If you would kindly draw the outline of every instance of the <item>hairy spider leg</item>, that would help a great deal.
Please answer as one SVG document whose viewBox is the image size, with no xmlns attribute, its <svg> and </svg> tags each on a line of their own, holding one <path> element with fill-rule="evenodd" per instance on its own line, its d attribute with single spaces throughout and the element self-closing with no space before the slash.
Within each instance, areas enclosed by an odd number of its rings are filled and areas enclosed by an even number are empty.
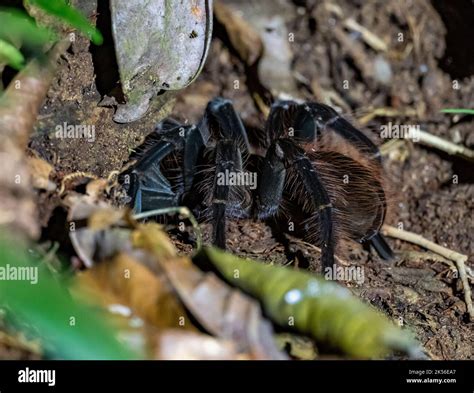
<svg viewBox="0 0 474 393">
<path fill-rule="evenodd" d="M 219 182 L 219 179 L 225 179 L 225 174 L 233 172 L 236 173 L 242 171 L 242 163 L 239 149 L 235 141 L 227 140 L 222 140 L 217 143 L 216 150 L 216 162 L 215 181 L 213 193 L 213 242 L 218 248 L 226 249 L 226 240 L 225 235 L 227 212 L 229 205 L 233 203 L 230 198 L 231 190 L 232 186 L 225 182 Z"/>
<path fill-rule="evenodd" d="M 276 215 L 276 214 L 281 203 L 286 177 L 286 169 L 283 160 L 283 152 L 277 143 L 273 143 L 267 151 L 265 159 L 261 161 L 259 172 L 259 180 L 256 195 L 257 217 L 263 220 Z"/>
<path fill-rule="evenodd" d="M 361 131 L 355 127 L 349 122 L 338 114 L 334 109 L 326 105 L 318 103 L 301 104 L 305 111 L 311 114 L 316 129 L 323 131 L 328 127 L 330 128 L 343 138 L 356 147 L 360 149 L 365 153 L 369 154 L 371 158 L 381 162 L 381 155 L 377 146 Z"/>
<path fill-rule="evenodd" d="M 162 160 L 174 151 L 187 151 L 188 155 L 184 159 L 184 179 L 185 189 L 190 187 L 193 180 L 199 147 L 204 145 L 199 130 L 194 126 L 184 126 L 171 120 L 165 120 L 158 125 L 156 130 L 160 139 L 135 166 L 131 174 L 130 188 L 129 193 L 133 198 L 134 212 L 138 213 L 151 210 L 170 207 L 178 205 L 181 196 L 174 192 L 170 182 L 163 174 L 160 167 Z"/>
<path fill-rule="evenodd" d="M 381 258 L 385 259 L 386 260 L 390 260 L 394 258 L 394 254 L 392 250 L 380 232 L 376 232 L 371 237 L 367 239 L 374 248 Z"/>
<path fill-rule="evenodd" d="M 293 166 L 300 179 L 303 183 L 304 187 L 310 198 L 314 209 L 318 214 L 319 220 L 321 247 L 321 260 L 323 272 L 325 268 L 334 266 L 334 261 L 335 239 L 333 225 L 333 207 L 328 193 L 316 171 L 313 164 L 306 155 L 303 150 L 299 148 L 291 140 L 283 139 L 278 142 L 284 154 L 286 167 Z"/>
<path fill-rule="evenodd" d="M 257 213 L 260 218 L 267 218 L 276 214 L 282 201 L 282 196 L 287 178 L 287 169 L 294 168 L 311 200 L 314 209 L 318 212 L 320 229 L 321 245 L 321 259 L 323 272 L 325 267 L 332 267 L 334 260 L 335 237 L 333 231 L 332 205 L 328 194 L 313 166 L 303 150 L 296 145 L 297 140 L 308 139 L 313 140 L 315 136 L 315 127 L 312 127 L 312 116 L 307 116 L 301 106 L 291 101 L 281 101 L 273 104 L 266 126 L 267 137 L 270 145 L 267 151 L 266 158 L 261 168 L 261 173 L 257 195 Z M 299 120 L 299 124 L 291 127 L 290 120 Z M 310 125 L 305 124 L 304 120 L 311 120 Z"/>
<path fill-rule="evenodd" d="M 194 179 L 196 172 L 196 164 L 198 161 L 200 154 L 205 146 L 205 143 L 203 139 L 199 128 L 195 126 L 191 126 L 186 136 L 184 147 L 183 167 L 184 173 L 184 193 L 190 192 Z"/>
<path fill-rule="evenodd" d="M 246 131 L 240 118 L 236 112 L 230 100 L 217 97 L 208 104 L 203 120 L 200 125 L 202 135 L 209 135 L 209 141 L 215 140 L 216 142 L 214 161 L 215 169 L 212 196 L 213 244 L 223 249 L 226 249 L 226 241 L 225 232 L 227 215 L 232 214 L 232 210 L 237 208 L 241 201 L 235 199 L 238 194 L 233 188 L 234 186 L 225 181 L 226 177 L 226 173 L 235 173 L 242 172 L 243 168 L 242 161 L 242 149 L 249 150 L 249 144 Z"/>
<path fill-rule="evenodd" d="M 265 128 L 267 143 L 267 148 L 277 139 L 286 136 L 293 136 L 288 134 L 295 129 L 291 127 L 292 126 L 287 127 L 290 119 L 293 117 L 294 112 L 299 106 L 296 102 L 288 100 L 283 100 L 275 102 L 273 105 L 272 103 L 270 114 L 268 116 Z"/>
<path fill-rule="evenodd" d="M 170 142 L 177 146 L 176 150 L 180 151 L 184 149 L 183 162 L 183 171 L 184 193 L 189 192 L 193 183 L 196 170 L 196 165 L 200 153 L 207 143 L 207 139 L 203 134 L 201 129 L 199 126 L 191 125 L 184 126 L 173 119 L 165 119 L 156 126 L 156 133 L 160 136 L 160 140 Z"/>
<path fill-rule="evenodd" d="M 247 133 L 240 117 L 235 110 L 231 101 L 220 97 L 216 97 L 208 103 L 205 113 L 205 115 L 201 123 L 201 131 L 204 139 L 207 134 L 207 138 L 214 138 L 214 140 L 229 139 L 236 140 L 238 143 L 240 148 L 248 152 L 250 149 Z"/>
<path fill-rule="evenodd" d="M 291 129 L 286 129 L 289 118 L 298 107 L 298 104 L 293 101 L 285 100 L 287 101 L 278 101 L 273 104 L 265 126 L 265 130 L 267 150 L 265 160 L 260 161 L 259 170 L 259 180 L 257 190 L 257 199 L 256 203 L 257 217 L 260 219 L 266 219 L 276 214 L 282 201 L 282 197 L 286 179 L 286 168 L 284 162 L 284 153 L 281 148 L 276 142 L 280 138 L 290 136 Z"/>
</svg>

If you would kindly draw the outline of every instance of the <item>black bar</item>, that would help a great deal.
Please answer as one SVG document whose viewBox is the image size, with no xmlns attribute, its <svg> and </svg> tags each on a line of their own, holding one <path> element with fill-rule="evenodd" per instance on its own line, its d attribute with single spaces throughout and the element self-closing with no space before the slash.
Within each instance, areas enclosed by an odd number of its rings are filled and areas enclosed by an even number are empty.
<svg viewBox="0 0 474 393">
<path fill-rule="evenodd" d="M 128 361 L 0 361 L 0 392 L 39 391 L 101 391 L 152 391 L 162 392 L 175 391 L 180 392 L 189 387 L 194 391 L 206 389 L 210 390 L 246 392 L 255 390 L 260 384 L 267 392 L 276 387 L 277 391 L 296 392 L 322 392 L 327 390 L 337 392 L 391 392 L 395 391 L 406 392 L 443 392 L 470 393 L 474 391 L 474 362 L 464 361 L 334 361 L 257 362 L 243 361 L 238 362 Z M 20 372 L 28 370 L 55 370 L 54 386 L 48 386 L 48 383 L 19 382 Z"/>
</svg>

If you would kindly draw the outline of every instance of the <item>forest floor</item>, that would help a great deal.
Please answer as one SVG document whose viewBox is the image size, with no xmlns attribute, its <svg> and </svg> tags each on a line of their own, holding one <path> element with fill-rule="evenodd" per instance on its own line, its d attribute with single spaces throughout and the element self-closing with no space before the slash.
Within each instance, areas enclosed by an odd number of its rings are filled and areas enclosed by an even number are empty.
<svg viewBox="0 0 474 393">
<path fill-rule="evenodd" d="M 455 48 L 457 39 L 470 37 L 461 30 L 473 20 L 452 22 L 462 17 L 447 6 L 434 6 L 427 0 L 400 1 L 382 0 L 367 2 L 349 0 L 329 2 L 273 2 L 274 13 L 281 12 L 288 34 L 293 34 L 289 47 L 291 51 L 290 72 L 281 78 L 293 77 L 291 94 L 303 99 L 324 102 L 341 108 L 345 117 L 358 126 L 378 145 L 385 143 L 380 137 L 380 126 L 388 124 L 414 124 L 431 133 L 470 148 L 474 148 L 473 116 L 456 116 L 439 113 L 442 108 L 472 108 L 474 80 L 472 50 Z M 30 148 L 52 164 L 60 178 L 81 171 L 84 176 L 68 181 L 67 188 L 79 188 L 89 176 L 106 177 L 126 166 L 132 153 L 154 129 L 158 116 L 154 112 L 135 123 L 121 125 L 113 122 L 113 107 L 98 105 L 113 85 L 103 67 L 114 67 L 104 60 L 106 48 L 91 50 L 87 40 L 79 37 L 62 59 L 58 75 L 48 95 Z M 365 278 L 364 283 L 345 282 L 346 286 L 396 320 L 412 328 L 428 353 L 435 359 L 474 359 L 474 328 L 468 318 L 461 284 L 447 264 L 439 260 L 422 258 L 411 252 L 424 250 L 401 240 L 388 239 L 397 254 L 397 261 L 387 262 L 356 244 L 348 245 L 348 252 L 338 256 L 349 264 L 364 266 Z M 472 163 L 408 141 L 388 151 L 384 158 L 384 167 L 391 194 L 387 224 L 400 227 L 470 257 L 467 265 L 473 268 L 474 171 Z M 265 118 L 255 98 L 260 87 L 256 68 L 246 65 L 225 34 L 225 22 L 218 21 L 207 62 L 199 78 L 176 97 L 170 116 L 189 122 L 198 122 L 208 101 L 218 95 L 232 99 L 245 124 L 251 129 L 261 128 Z M 228 230 L 228 247 L 233 253 L 277 264 L 291 264 L 319 272 L 319 253 L 309 244 L 293 239 L 286 246 L 275 239 L 270 229 L 263 223 L 245 220 L 230 223 Z M 95 125 L 95 144 L 79 139 L 60 140 L 50 137 L 52 128 L 64 122 Z M 43 241 L 55 241 L 51 228 L 58 214 L 58 199 L 39 196 L 41 222 L 44 226 Z M 189 252 L 191 246 L 177 236 L 173 236 L 182 252 Z M 368 35 L 345 23 L 349 18 L 369 31 Z M 69 246 L 61 245 L 63 253 L 71 253 Z M 379 48 L 374 36 L 386 45 Z M 350 88 L 344 89 L 344 81 L 349 81 Z M 203 225 L 204 234 L 209 226 Z"/>
</svg>

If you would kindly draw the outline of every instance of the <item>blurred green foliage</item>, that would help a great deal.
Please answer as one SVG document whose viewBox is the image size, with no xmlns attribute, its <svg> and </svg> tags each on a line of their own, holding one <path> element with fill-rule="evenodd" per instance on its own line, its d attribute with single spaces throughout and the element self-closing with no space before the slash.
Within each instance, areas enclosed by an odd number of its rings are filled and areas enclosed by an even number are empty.
<svg viewBox="0 0 474 393">
<path fill-rule="evenodd" d="M 29 3 L 42 9 L 49 14 L 55 16 L 62 21 L 71 26 L 77 29 L 89 37 L 92 42 L 97 45 L 101 45 L 103 42 L 103 37 L 99 30 L 89 22 L 87 18 L 77 10 L 67 4 L 66 0 L 28 0 Z"/>
<path fill-rule="evenodd" d="M 25 13 L 16 9 L 6 8 L 0 8 L 0 61 L 5 63 L 16 69 L 20 69 L 24 64 L 24 57 L 18 48 L 34 56 L 38 56 L 42 54 L 44 45 L 57 38 L 52 31 L 42 27 L 37 26 L 34 20 Z"/>
<path fill-rule="evenodd" d="M 9 65 L 13 68 L 17 70 L 21 69 L 24 66 L 25 62 L 24 56 L 22 54 L 17 48 L 5 41 L 0 40 L 0 64 L 5 63 Z"/>
<path fill-rule="evenodd" d="M 380 312 L 360 300 L 347 289 L 322 277 L 302 271 L 279 266 L 271 266 L 255 261 L 242 259 L 214 248 L 204 248 L 204 253 L 226 280 L 258 299 L 261 303 L 266 314 L 275 322 L 285 328 L 291 328 L 315 338 L 318 343 L 322 343 L 347 355 L 357 358 L 378 358 L 386 356 L 395 351 L 401 351 L 413 357 L 423 357 L 419 347 L 410 332 L 401 329 Z"/>
<path fill-rule="evenodd" d="M 447 108 L 441 110 L 442 113 L 455 114 L 459 114 L 474 115 L 474 109 L 460 108 Z"/>
<path fill-rule="evenodd" d="M 49 29 L 37 25 L 34 19 L 24 12 L 14 8 L 0 7 L 0 65 L 6 64 L 17 70 L 21 69 L 25 64 L 25 57 L 28 56 L 38 57 L 42 56 L 46 44 L 54 41 L 58 39 L 56 33 Z M 103 38 L 99 30 L 90 23 L 84 15 L 74 8 L 68 5 L 66 0 L 28 0 L 28 3 L 41 9 L 57 19 L 87 35 L 92 42 L 98 45 L 102 44 Z"/>
<path fill-rule="evenodd" d="M 0 308 L 6 309 L 7 321 L 14 326 L 21 326 L 23 331 L 32 338 L 39 339 L 46 350 L 47 358 L 76 359 L 80 360 L 113 359 L 132 359 L 138 357 L 135 353 L 116 339 L 116 333 L 105 321 L 105 316 L 94 309 L 73 300 L 63 283 L 65 280 L 63 276 L 53 276 L 47 268 L 40 261 L 36 261 L 28 254 L 26 250 L 4 234 L 0 232 L 0 269 L 2 273 L 0 277 Z M 15 270 L 18 275 L 21 270 L 26 278 L 25 269 L 37 269 L 37 283 L 31 280 L 14 280 L 4 272 Z"/>
</svg>

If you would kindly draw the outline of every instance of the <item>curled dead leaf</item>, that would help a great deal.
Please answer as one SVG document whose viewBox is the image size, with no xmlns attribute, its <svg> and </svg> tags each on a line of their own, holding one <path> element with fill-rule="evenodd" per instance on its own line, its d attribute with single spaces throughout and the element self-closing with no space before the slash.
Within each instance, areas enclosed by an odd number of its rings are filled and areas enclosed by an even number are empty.
<svg viewBox="0 0 474 393">
<path fill-rule="evenodd" d="M 125 215 L 127 214 L 126 210 L 113 208 L 114 207 L 103 207 L 105 208 L 98 209 L 89 216 L 88 221 L 88 225 L 89 229 L 94 230 L 100 230 L 112 227 L 113 225 L 117 225 L 125 222 Z"/>
<path fill-rule="evenodd" d="M 273 331 L 271 323 L 263 318 L 261 308 L 257 301 L 237 290 L 232 288 L 218 278 L 212 273 L 203 273 L 186 258 L 159 259 L 160 266 L 162 266 L 175 289 L 186 306 L 201 325 L 214 335 L 220 338 L 233 341 L 237 346 L 239 353 L 247 353 L 254 359 L 268 359 L 279 360 L 287 358 L 276 346 L 273 336 Z"/>
<path fill-rule="evenodd" d="M 50 191 L 53 191 L 57 188 L 55 183 L 50 180 L 50 176 L 54 171 L 53 166 L 44 160 L 37 157 L 31 156 L 26 158 L 26 162 L 30 173 L 32 184 L 34 188 L 39 189 Z"/>
<path fill-rule="evenodd" d="M 139 262 L 134 256 L 121 252 L 111 259 L 97 264 L 91 268 L 77 275 L 77 286 L 89 295 L 89 299 L 105 307 L 113 305 L 120 305 L 153 326 L 159 328 L 192 328 L 192 324 L 181 323 L 187 314 L 177 298 L 172 287 L 164 274 L 158 275 Z"/>
<path fill-rule="evenodd" d="M 155 258 L 154 262 L 158 264 L 156 268 L 165 272 L 167 277 L 182 301 L 188 309 L 204 328 L 217 337 L 235 342 L 239 353 L 248 353 L 253 359 L 286 359 L 285 355 L 279 351 L 273 338 L 273 331 L 271 323 L 264 318 L 259 303 L 238 290 L 234 289 L 219 279 L 212 273 L 204 273 L 193 264 L 189 258 L 177 256 L 174 247 L 159 225 L 151 223 L 139 225 L 132 235 L 134 246 L 143 248 L 150 252 Z"/>
<path fill-rule="evenodd" d="M 108 180 L 103 178 L 98 178 L 100 179 L 95 179 L 89 182 L 86 186 L 86 193 L 93 198 L 98 200 L 99 199 L 103 196 L 107 189 L 108 185 Z"/>
</svg>

